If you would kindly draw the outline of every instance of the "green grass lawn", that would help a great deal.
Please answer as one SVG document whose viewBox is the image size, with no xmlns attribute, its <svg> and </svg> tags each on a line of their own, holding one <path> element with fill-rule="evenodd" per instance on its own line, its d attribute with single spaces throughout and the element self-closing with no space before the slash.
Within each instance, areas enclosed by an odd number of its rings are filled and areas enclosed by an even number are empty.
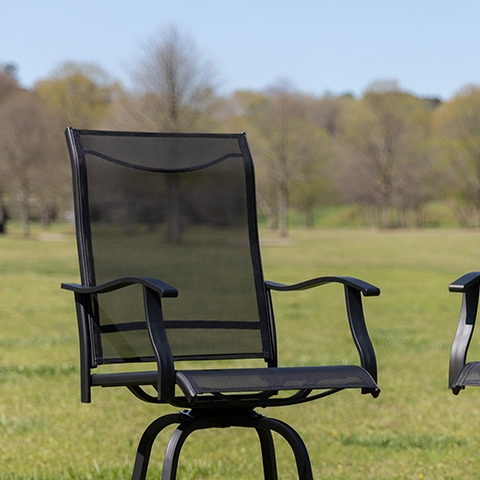
<svg viewBox="0 0 480 480">
<path fill-rule="evenodd" d="M 462 297 L 448 292 L 448 284 L 463 273 L 480 268 L 480 232 L 449 229 L 391 231 L 331 229 L 322 230 L 293 230 L 289 238 L 282 241 L 266 230 L 261 232 L 265 278 L 281 282 L 295 282 L 321 275 L 354 275 L 381 287 L 382 295 L 364 300 L 367 321 L 378 359 L 381 394 L 377 400 L 354 391 L 345 391 L 308 405 L 265 410 L 266 414 L 288 421 L 302 436 L 310 452 L 315 478 L 330 479 L 475 479 L 480 476 L 479 390 L 472 388 L 455 397 L 447 389 L 448 359 Z M 13 225 L 10 233 L 0 238 L 0 480 L 12 479 L 129 479 L 132 471 L 136 445 L 145 427 L 156 417 L 173 409 L 167 406 L 151 406 L 137 400 L 125 389 L 95 389 L 91 405 L 79 403 L 77 331 L 72 294 L 60 290 L 60 282 L 78 281 L 76 250 L 72 228 L 61 224 L 45 231 L 35 226 L 31 239 L 23 239 Z M 358 362 L 350 337 L 344 310 L 343 290 L 339 285 L 329 285 L 312 290 L 274 295 L 281 365 Z M 179 470 L 179 479 L 261 479 L 262 473 L 258 441 L 253 433 L 230 429 L 194 433 L 184 447 Z M 280 479 L 296 478 L 292 454 L 281 439 L 276 442 Z M 162 436 L 154 447 L 148 479 L 159 478 L 165 441 Z M 472 357 L 480 358 L 480 338 L 472 343 Z"/>
</svg>

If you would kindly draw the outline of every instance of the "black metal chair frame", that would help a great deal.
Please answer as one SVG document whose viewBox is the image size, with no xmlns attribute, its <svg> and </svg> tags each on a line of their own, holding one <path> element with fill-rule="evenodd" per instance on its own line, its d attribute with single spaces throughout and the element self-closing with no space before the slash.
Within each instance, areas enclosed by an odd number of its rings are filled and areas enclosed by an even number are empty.
<svg viewBox="0 0 480 480">
<path fill-rule="evenodd" d="M 478 362 L 467 363 L 467 357 L 468 351 L 473 334 L 477 315 L 478 308 L 480 281 L 480 272 L 471 272 L 464 275 L 449 285 L 449 292 L 462 293 L 462 302 L 457 329 L 451 350 L 449 370 L 449 387 L 456 396 L 469 383 L 467 379 L 470 369 L 480 366 Z M 479 385 L 475 382 L 470 385 Z"/>
<path fill-rule="evenodd" d="M 145 479 L 151 451 L 154 442 L 159 433 L 167 426 L 178 423 L 179 425 L 171 436 L 166 452 L 162 473 L 162 480 L 175 479 L 180 451 L 187 437 L 196 430 L 211 428 L 226 428 L 233 427 L 254 428 L 259 436 L 263 462 L 264 478 L 273 480 L 278 478 L 277 473 L 274 444 L 271 432 L 274 431 L 282 436 L 290 445 L 294 454 L 299 478 L 307 480 L 313 478 L 308 452 L 302 439 L 294 429 L 280 420 L 265 417 L 252 410 L 243 410 L 227 412 L 208 412 L 191 410 L 163 416 L 152 422 L 143 434 L 138 447 L 133 476 L 134 480 Z"/>
<path fill-rule="evenodd" d="M 170 439 L 164 459 L 162 480 L 175 480 L 180 451 L 186 439 L 193 431 L 209 428 L 243 427 L 255 429 L 259 437 L 265 479 L 277 479 L 277 471 L 272 431 L 282 436 L 291 447 L 295 457 L 299 479 L 313 479 L 309 456 L 304 443 L 296 431 L 284 422 L 258 414 L 254 408 L 300 404 L 327 396 L 346 388 L 356 388 L 356 385 L 346 385 L 338 388 L 326 382 L 320 393 L 314 393 L 315 387 L 296 388 L 296 392 L 287 397 L 276 397 L 280 390 L 289 390 L 281 387 L 263 390 L 259 393 L 204 392 L 194 387 L 195 372 L 176 370 L 162 315 L 162 298 L 177 297 L 178 290 L 158 279 L 134 276 L 118 278 L 100 285 L 94 285 L 63 283 L 62 288 L 74 292 L 79 332 L 80 357 L 81 401 L 91 402 L 91 388 L 95 386 L 110 387 L 125 386 L 139 399 L 152 403 L 168 404 L 186 410 L 160 417 L 148 426 L 139 442 L 133 474 L 133 480 L 144 480 L 146 476 L 152 446 L 158 434 L 166 427 L 172 424 L 179 424 Z M 134 284 L 141 285 L 143 290 L 146 325 L 157 365 L 156 370 L 112 373 L 92 373 L 93 337 L 91 321 L 95 314 L 94 305 L 96 296 L 121 289 Z M 348 366 L 353 372 L 364 375 L 360 389 L 376 398 L 380 392 L 376 384 L 377 370 L 375 353 L 366 328 L 361 296 L 378 296 L 381 292 L 377 287 L 356 278 L 341 276 L 329 276 L 317 278 L 296 284 L 288 285 L 265 281 L 264 286 L 273 355 L 267 363 L 268 369 L 247 369 L 256 373 L 266 370 L 274 374 L 286 371 L 295 376 L 297 370 L 277 368 L 275 329 L 271 291 L 291 291 L 307 289 L 331 283 L 339 283 L 344 286 L 347 315 L 353 339 L 359 354 L 361 367 Z M 76 138 L 80 132 L 68 128 L 66 134 L 73 166 L 78 161 L 79 152 Z M 77 239 L 80 251 L 85 249 L 81 213 L 76 196 Z M 78 196 L 84 189 L 78 170 L 73 168 L 74 190 Z M 310 367 L 329 374 L 340 374 L 344 366 Z M 145 390 L 145 386 L 154 386 L 158 395 L 152 395 Z M 182 395 L 178 396 L 175 391 L 176 386 L 182 390 Z M 81 270 L 86 268 L 80 255 Z M 298 374 L 305 372 L 299 369 Z"/>
</svg>

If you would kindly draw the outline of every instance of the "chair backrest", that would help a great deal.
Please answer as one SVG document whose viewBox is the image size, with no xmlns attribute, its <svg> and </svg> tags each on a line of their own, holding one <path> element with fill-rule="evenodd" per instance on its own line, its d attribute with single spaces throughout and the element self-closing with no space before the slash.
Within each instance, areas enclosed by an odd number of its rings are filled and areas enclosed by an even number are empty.
<svg viewBox="0 0 480 480">
<path fill-rule="evenodd" d="M 162 305 L 168 339 L 175 359 L 264 358 L 268 363 L 274 359 L 275 341 L 266 299 L 258 239 L 253 166 L 245 134 L 177 134 L 75 130 L 69 128 L 66 132 L 72 164 L 77 238 L 82 285 L 93 286 L 124 276 L 143 276 L 157 278 L 179 289 L 179 298 L 165 298 Z M 92 364 L 155 361 L 146 329 L 142 293 L 135 285 L 118 291 L 100 295 L 96 299 L 90 324 L 92 339 Z"/>
</svg>

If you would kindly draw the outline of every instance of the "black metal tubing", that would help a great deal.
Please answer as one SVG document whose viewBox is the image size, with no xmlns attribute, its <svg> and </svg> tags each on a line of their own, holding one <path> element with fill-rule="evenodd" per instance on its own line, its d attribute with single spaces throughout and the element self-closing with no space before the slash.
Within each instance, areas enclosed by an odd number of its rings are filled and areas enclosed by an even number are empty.
<svg viewBox="0 0 480 480">
<path fill-rule="evenodd" d="M 449 371 L 449 386 L 454 394 L 458 394 L 464 387 L 463 385 L 456 385 L 455 381 L 459 373 L 466 363 L 468 349 L 472 338 L 477 315 L 479 295 L 480 279 L 480 272 L 471 272 L 464 275 L 449 285 L 449 291 L 463 293 L 461 308 L 457 329 L 451 349 Z"/>
<path fill-rule="evenodd" d="M 175 395 L 175 369 L 173 357 L 167 337 L 163 320 L 161 305 L 161 295 L 158 291 L 146 286 L 144 288 L 144 298 L 146 317 L 148 329 L 152 346 L 153 347 L 158 368 L 158 378 L 157 389 L 159 401 L 165 401 L 173 399 Z"/>
<path fill-rule="evenodd" d="M 277 480 L 278 476 L 277 471 L 273 438 L 271 432 L 275 431 L 289 443 L 295 457 L 299 480 L 313 480 L 313 475 L 308 452 L 302 439 L 292 427 L 282 421 L 265 417 L 253 411 L 246 410 L 206 414 L 202 412 L 198 413 L 193 411 L 185 412 L 163 416 L 151 423 L 144 432 L 138 447 L 132 480 L 145 480 L 152 447 L 156 438 L 165 427 L 175 423 L 179 424 L 171 437 L 167 447 L 163 463 L 162 480 L 175 480 L 181 448 L 190 434 L 199 429 L 237 427 L 254 428 L 259 436 L 262 455 L 264 478 L 270 480 Z"/>
<path fill-rule="evenodd" d="M 273 439 L 272 435 L 270 430 L 265 428 L 255 427 L 260 441 L 262 456 L 262 460 L 264 472 L 264 479 L 270 479 L 275 480 L 278 478 L 276 461 L 275 450 Z"/>
<path fill-rule="evenodd" d="M 147 472 L 150 456 L 154 441 L 162 430 L 172 424 L 181 423 L 184 419 L 184 413 L 175 413 L 173 414 L 165 415 L 153 421 L 145 430 L 140 440 L 137 450 L 132 480 L 145 480 Z"/>
<path fill-rule="evenodd" d="M 91 314 L 91 309 L 90 296 L 76 292 L 75 293 L 75 300 L 79 337 L 80 363 L 80 385 L 81 401 L 84 403 L 91 403 L 91 376 L 90 371 L 92 367 L 93 363 L 91 344 L 91 336 L 89 324 L 89 318 Z"/>
<path fill-rule="evenodd" d="M 280 291 L 284 292 L 289 291 L 303 290 L 332 283 L 341 283 L 344 287 L 348 320 L 353 339 L 359 354 L 361 366 L 366 369 L 377 383 L 377 366 L 375 352 L 369 336 L 365 321 L 363 310 L 362 301 L 360 293 L 364 296 L 376 296 L 380 295 L 380 289 L 373 285 L 353 277 L 343 276 L 326 276 L 324 277 L 319 277 L 295 284 L 287 285 L 269 281 L 265 282 L 268 290 Z M 363 389 L 361 393 L 371 393 L 375 398 L 379 395 L 380 389 Z"/>
<path fill-rule="evenodd" d="M 79 132 L 70 127 L 65 130 L 65 134 L 70 157 L 72 172 L 73 194 L 75 214 L 75 225 L 77 244 L 81 281 L 86 284 L 91 282 L 94 277 L 94 273 L 91 256 L 92 249 L 91 242 L 91 235 L 89 223 L 85 217 L 88 217 L 88 189 L 82 143 L 79 136 Z"/>
<path fill-rule="evenodd" d="M 265 287 L 265 294 L 267 306 L 267 310 L 270 333 L 269 339 L 270 338 L 271 358 L 268 362 L 268 367 L 278 367 L 277 339 L 274 311 L 271 290 Z"/>
<path fill-rule="evenodd" d="M 124 386 L 131 387 L 151 384 L 151 372 L 138 372 L 114 374 L 91 375 L 92 362 L 91 353 L 91 338 L 88 318 L 91 314 L 91 303 L 93 295 L 111 292 L 135 284 L 143 285 L 146 322 L 150 338 L 157 362 L 158 367 L 155 385 L 158 391 L 158 401 L 162 402 L 174 398 L 175 376 L 173 356 L 166 336 L 161 309 L 161 297 L 178 297 L 177 289 L 157 279 L 146 277 L 123 277 L 97 286 L 86 286 L 73 283 L 62 283 L 60 287 L 74 292 L 77 306 L 77 316 L 79 320 L 81 380 L 81 401 L 88 404 L 91 400 L 91 386 Z M 135 389 L 129 388 L 136 396 L 143 399 L 148 398 Z"/>
<path fill-rule="evenodd" d="M 61 288 L 78 293 L 93 295 L 94 294 L 108 293 L 135 284 L 139 284 L 159 293 L 163 297 L 177 297 L 179 293 L 177 289 L 160 280 L 149 277 L 134 276 L 130 277 L 122 277 L 102 284 L 97 286 L 88 286 L 71 283 L 62 283 Z"/>
<path fill-rule="evenodd" d="M 351 333 L 359 355 L 362 367 L 369 372 L 373 379 L 377 382 L 377 363 L 374 349 L 369 337 L 365 321 L 363 310 L 361 295 L 359 290 L 352 287 L 351 284 L 345 284 L 345 296 L 347 311 Z M 377 398 L 381 390 L 377 389 L 362 389 L 362 394 L 371 393 L 373 397 Z"/>
<path fill-rule="evenodd" d="M 325 276 L 311 279 L 299 283 L 288 285 L 270 281 L 265 282 L 268 289 L 280 291 L 291 291 L 307 289 L 331 283 L 340 283 L 344 285 L 352 287 L 362 292 L 364 296 L 376 296 L 380 295 L 380 289 L 373 285 L 357 278 L 346 276 Z"/>
<path fill-rule="evenodd" d="M 277 365 L 275 331 L 272 318 L 267 296 L 265 294 L 265 286 L 261 256 L 258 228 L 257 208 L 254 167 L 252 158 L 245 133 L 241 133 L 238 138 L 241 151 L 243 156 L 246 182 L 247 213 L 248 217 L 248 231 L 250 243 L 250 251 L 254 275 L 259 313 L 261 319 L 262 339 L 265 359 L 270 366 Z"/>
<path fill-rule="evenodd" d="M 186 396 L 178 397 L 168 400 L 170 405 L 180 408 L 194 408 L 198 411 L 203 410 L 235 408 L 251 408 L 249 409 L 296 405 L 312 401 L 329 396 L 344 389 L 340 388 L 323 391 L 317 394 L 311 395 L 312 390 L 299 390 L 292 394 L 286 397 L 276 398 L 270 398 L 279 392 L 273 391 L 268 391 L 255 394 L 234 394 L 228 395 L 219 393 L 198 397 L 193 401 L 189 401 Z M 155 397 L 150 396 L 144 392 L 138 390 L 132 386 L 127 385 L 134 395 L 143 400 L 153 403 L 162 403 Z"/>
</svg>

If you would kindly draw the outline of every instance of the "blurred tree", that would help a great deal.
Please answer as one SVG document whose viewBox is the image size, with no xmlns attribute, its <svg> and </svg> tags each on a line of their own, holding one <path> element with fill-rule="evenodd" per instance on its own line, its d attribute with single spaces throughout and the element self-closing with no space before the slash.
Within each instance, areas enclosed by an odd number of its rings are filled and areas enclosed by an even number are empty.
<svg viewBox="0 0 480 480">
<path fill-rule="evenodd" d="M 0 71 L 0 105 L 3 100 L 7 98 L 9 94 L 13 93 L 15 91 L 20 89 L 16 80 L 14 77 L 7 73 Z"/>
<path fill-rule="evenodd" d="M 12 62 L 6 62 L 8 63 L 4 63 L 0 64 L 0 71 L 1 73 L 10 77 L 15 80 L 16 84 L 18 81 L 17 74 L 18 68 L 16 64 Z"/>
<path fill-rule="evenodd" d="M 288 218 L 289 198 L 295 185 L 304 193 L 296 195 L 297 205 L 310 211 L 317 198 L 313 193 L 307 194 L 306 183 L 315 183 L 321 175 L 325 141 L 326 137 L 321 129 L 309 120 L 306 107 L 305 97 L 295 90 L 288 80 L 280 79 L 266 91 L 262 97 L 251 96 L 252 102 L 248 109 L 250 121 L 254 128 L 253 143 L 256 147 L 258 162 L 259 204 L 269 221 L 270 227 L 278 223 L 280 236 L 286 236 L 288 232 Z"/>
<path fill-rule="evenodd" d="M 6 67 L 2 67 L 0 73 L 0 107 L 1 109 L 2 102 L 6 100 L 9 96 L 20 89 L 15 78 L 11 75 L 10 70 Z M 7 216 L 6 207 L 5 196 L 8 180 L 6 175 L 4 162 L 0 155 L 0 234 L 6 234 L 6 228 Z"/>
<path fill-rule="evenodd" d="M 130 68 L 134 87 L 134 95 L 123 97 L 115 106 L 114 115 L 110 116 L 107 125 L 116 128 L 122 128 L 173 132 L 210 130 L 212 125 L 212 110 L 215 105 L 215 94 L 216 86 L 214 70 L 212 64 L 203 59 L 191 37 L 183 33 L 175 26 L 170 26 L 143 44 L 141 53 Z M 165 225 L 165 240 L 171 244 L 180 244 L 182 240 L 182 227 L 177 175 L 171 174 L 166 186 Z"/>
<path fill-rule="evenodd" d="M 60 128 L 58 119 L 35 94 L 20 90 L 8 96 L 0 106 L 0 168 L 6 191 L 16 196 L 19 202 L 24 236 L 29 236 L 29 212 L 31 196 L 35 194 L 39 204 L 51 195 L 56 195 L 58 191 L 58 185 L 66 183 L 62 177 L 66 170 L 67 162 L 58 162 L 61 158 L 63 142 L 62 136 L 58 135 Z"/>
<path fill-rule="evenodd" d="M 216 75 L 213 65 L 202 57 L 191 37 L 181 31 L 175 26 L 169 26 L 158 35 L 150 38 L 142 47 L 142 53 L 135 62 L 131 70 L 132 78 L 138 98 L 135 103 L 137 108 L 130 111 L 141 128 L 148 129 L 173 132 L 197 130 L 203 130 L 205 126 L 204 122 L 210 119 L 211 110 L 215 103 L 216 81 Z"/>
<path fill-rule="evenodd" d="M 331 147 L 331 138 L 326 131 L 312 123 L 305 122 L 302 132 L 303 141 L 300 142 L 298 156 L 303 160 L 299 162 L 297 177 L 291 188 L 291 204 L 304 218 L 305 226 L 312 228 L 314 226 L 315 214 L 319 206 L 331 205 L 337 202 L 338 196 L 330 175 Z"/>
<path fill-rule="evenodd" d="M 338 125 L 342 112 L 354 101 L 353 97 L 349 96 L 335 97 L 331 95 L 327 95 L 321 98 L 309 96 L 305 97 L 308 107 L 309 117 L 314 123 L 322 128 L 332 136 L 335 136 L 338 131 L 339 125 Z"/>
<path fill-rule="evenodd" d="M 85 63 L 65 62 L 49 78 L 38 83 L 35 87 L 35 91 L 43 98 L 47 105 L 56 111 L 64 120 L 66 126 L 72 126 L 76 128 L 97 128 L 107 117 L 114 100 L 122 93 L 122 86 L 114 80 L 99 66 L 93 63 Z"/>
<path fill-rule="evenodd" d="M 429 182 L 430 168 L 427 152 L 429 129 L 429 111 L 421 100 L 400 90 L 396 82 L 377 82 L 370 87 L 360 101 L 352 103 L 350 108 L 343 113 L 341 121 L 341 131 L 337 138 L 337 152 L 339 163 L 337 170 L 338 184 L 346 200 L 363 203 L 372 206 L 382 212 L 378 222 L 382 228 L 405 224 L 407 210 L 418 214 L 431 194 Z M 400 212 L 400 218 L 394 218 L 394 210 Z"/>
<path fill-rule="evenodd" d="M 461 224 L 480 226 L 480 86 L 466 86 L 454 98 L 440 107 L 435 113 L 436 152 L 439 158 L 447 168 L 448 178 L 448 194 L 455 200 L 457 216 Z M 473 210 L 474 218 L 470 218 L 469 212 Z"/>
</svg>

